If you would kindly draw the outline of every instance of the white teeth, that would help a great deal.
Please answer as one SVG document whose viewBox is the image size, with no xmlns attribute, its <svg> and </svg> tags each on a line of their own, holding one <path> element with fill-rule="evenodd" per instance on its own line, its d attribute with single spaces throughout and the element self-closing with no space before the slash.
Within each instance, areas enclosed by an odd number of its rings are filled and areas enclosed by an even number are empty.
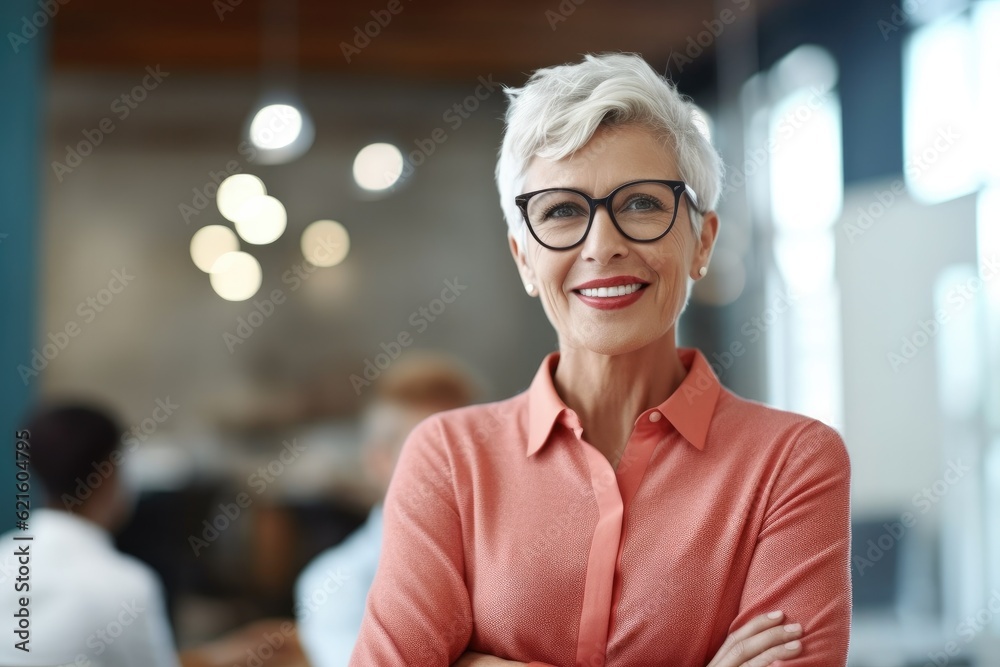
<svg viewBox="0 0 1000 667">
<path fill-rule="evenodd" d="M 633 293 L 641 288 L 641 284 L 630 284 L 619 286 L 581 289 L 580 293 L 585 296 L 592 297 L 615 297 L 622 296 Z"/>
</svg>

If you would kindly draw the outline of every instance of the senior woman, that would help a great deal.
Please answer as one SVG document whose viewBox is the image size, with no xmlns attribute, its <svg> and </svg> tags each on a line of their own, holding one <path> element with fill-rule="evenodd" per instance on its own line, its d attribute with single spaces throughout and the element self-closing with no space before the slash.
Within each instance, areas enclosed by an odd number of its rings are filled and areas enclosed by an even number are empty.
<svg viewBox="0 0 1000 667">
<path fill-rule="evenodd" d="M 558 336 L 558 350 L 545 358 L 527 391 L 505 401 L 442 413 L 423 422 L 405 444 L 384 508 L 385 546 L 351 665 L 545 664 L 559 666 L 720 666 L 781 664 L 828 667 L 846 664 L 850 618 L 849 537 L 849 460 L 840 436 L 821 422 L 740 398 L 721 386 L 701 351 L 676 347 L 675 330 L 694 281 L 706 274 L 719 223 L 715 207 L 721 186 L 721 159 L 695 125 L 694 107 L 636 55 L 610 54 L 536 72 L 522 89 L 508 90 L 510 105 L 496 174 L 512 253 L 528 295 L 537 296 Z"/>
</svg>

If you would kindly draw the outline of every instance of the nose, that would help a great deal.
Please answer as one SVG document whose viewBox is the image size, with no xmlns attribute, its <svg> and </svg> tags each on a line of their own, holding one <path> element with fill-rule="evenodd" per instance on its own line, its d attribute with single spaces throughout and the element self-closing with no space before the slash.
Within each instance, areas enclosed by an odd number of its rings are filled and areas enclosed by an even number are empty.
<svg viewBox="0 0 1000 667">
<path fill-rule="evenodd" d="M 629 250 L 628 241 L 616 228 L 607 210 L 606 203 L 597 207 L 592 224 L 585 240 L 581 247 L 581 254 L 582 258 L 596 261 L 601 264 L 606 264 L 616 257 L 627 257 Z"/>
</svg>

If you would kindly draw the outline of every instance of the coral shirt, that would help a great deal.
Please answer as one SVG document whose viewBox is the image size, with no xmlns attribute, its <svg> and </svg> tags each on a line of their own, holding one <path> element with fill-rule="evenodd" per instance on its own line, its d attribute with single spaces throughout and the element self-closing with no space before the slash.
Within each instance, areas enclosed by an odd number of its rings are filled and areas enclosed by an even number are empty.
<svg viewBox="0 0 1000 667">
<path fill-rule="evenodd" d="M 838 433 L 821 422 L 741 398 L 723 388 L 700 350 L 680 348 L 678 354 L 689 373 L 668 400 L 643 412 L 636 421 L 617 469 L 586 438 L 578 418 L 557 395 L 552 378 L 560 355 L 547 356 L 528 390 L 506 401 L 445 412 L 422 422 L 405 444 L 385 502 L 383 550 L 351 666 L 448 666 L 467 650 L 557 666 L 705 666 L 729 634 L 755 616 L 779 609 L 804 628 L 803 652 L 786 665 L 834 667 L 846 664 L 850 621 L 849 524 L 849 457 Z"/>
</svg>

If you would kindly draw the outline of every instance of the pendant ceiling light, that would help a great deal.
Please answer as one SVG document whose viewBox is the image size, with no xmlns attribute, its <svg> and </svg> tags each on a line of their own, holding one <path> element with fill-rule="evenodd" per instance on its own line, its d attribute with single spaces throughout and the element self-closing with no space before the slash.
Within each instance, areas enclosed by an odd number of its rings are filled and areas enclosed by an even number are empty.
<svg viewBox="0 0 1000 667">
<path fill-rule="evenodd" d="M 296 90 L 298 49 L 298 0 L 264 0 L 261 6 L 261 56 L 262 92 L 253 112 L 246 121 L 244 134 L 258 152 L 253 162 L 268 165 L 287 163 L 303 155 L 311 146 L 314 138 L 314 129 L 312 121 Z"/>
</svg>

